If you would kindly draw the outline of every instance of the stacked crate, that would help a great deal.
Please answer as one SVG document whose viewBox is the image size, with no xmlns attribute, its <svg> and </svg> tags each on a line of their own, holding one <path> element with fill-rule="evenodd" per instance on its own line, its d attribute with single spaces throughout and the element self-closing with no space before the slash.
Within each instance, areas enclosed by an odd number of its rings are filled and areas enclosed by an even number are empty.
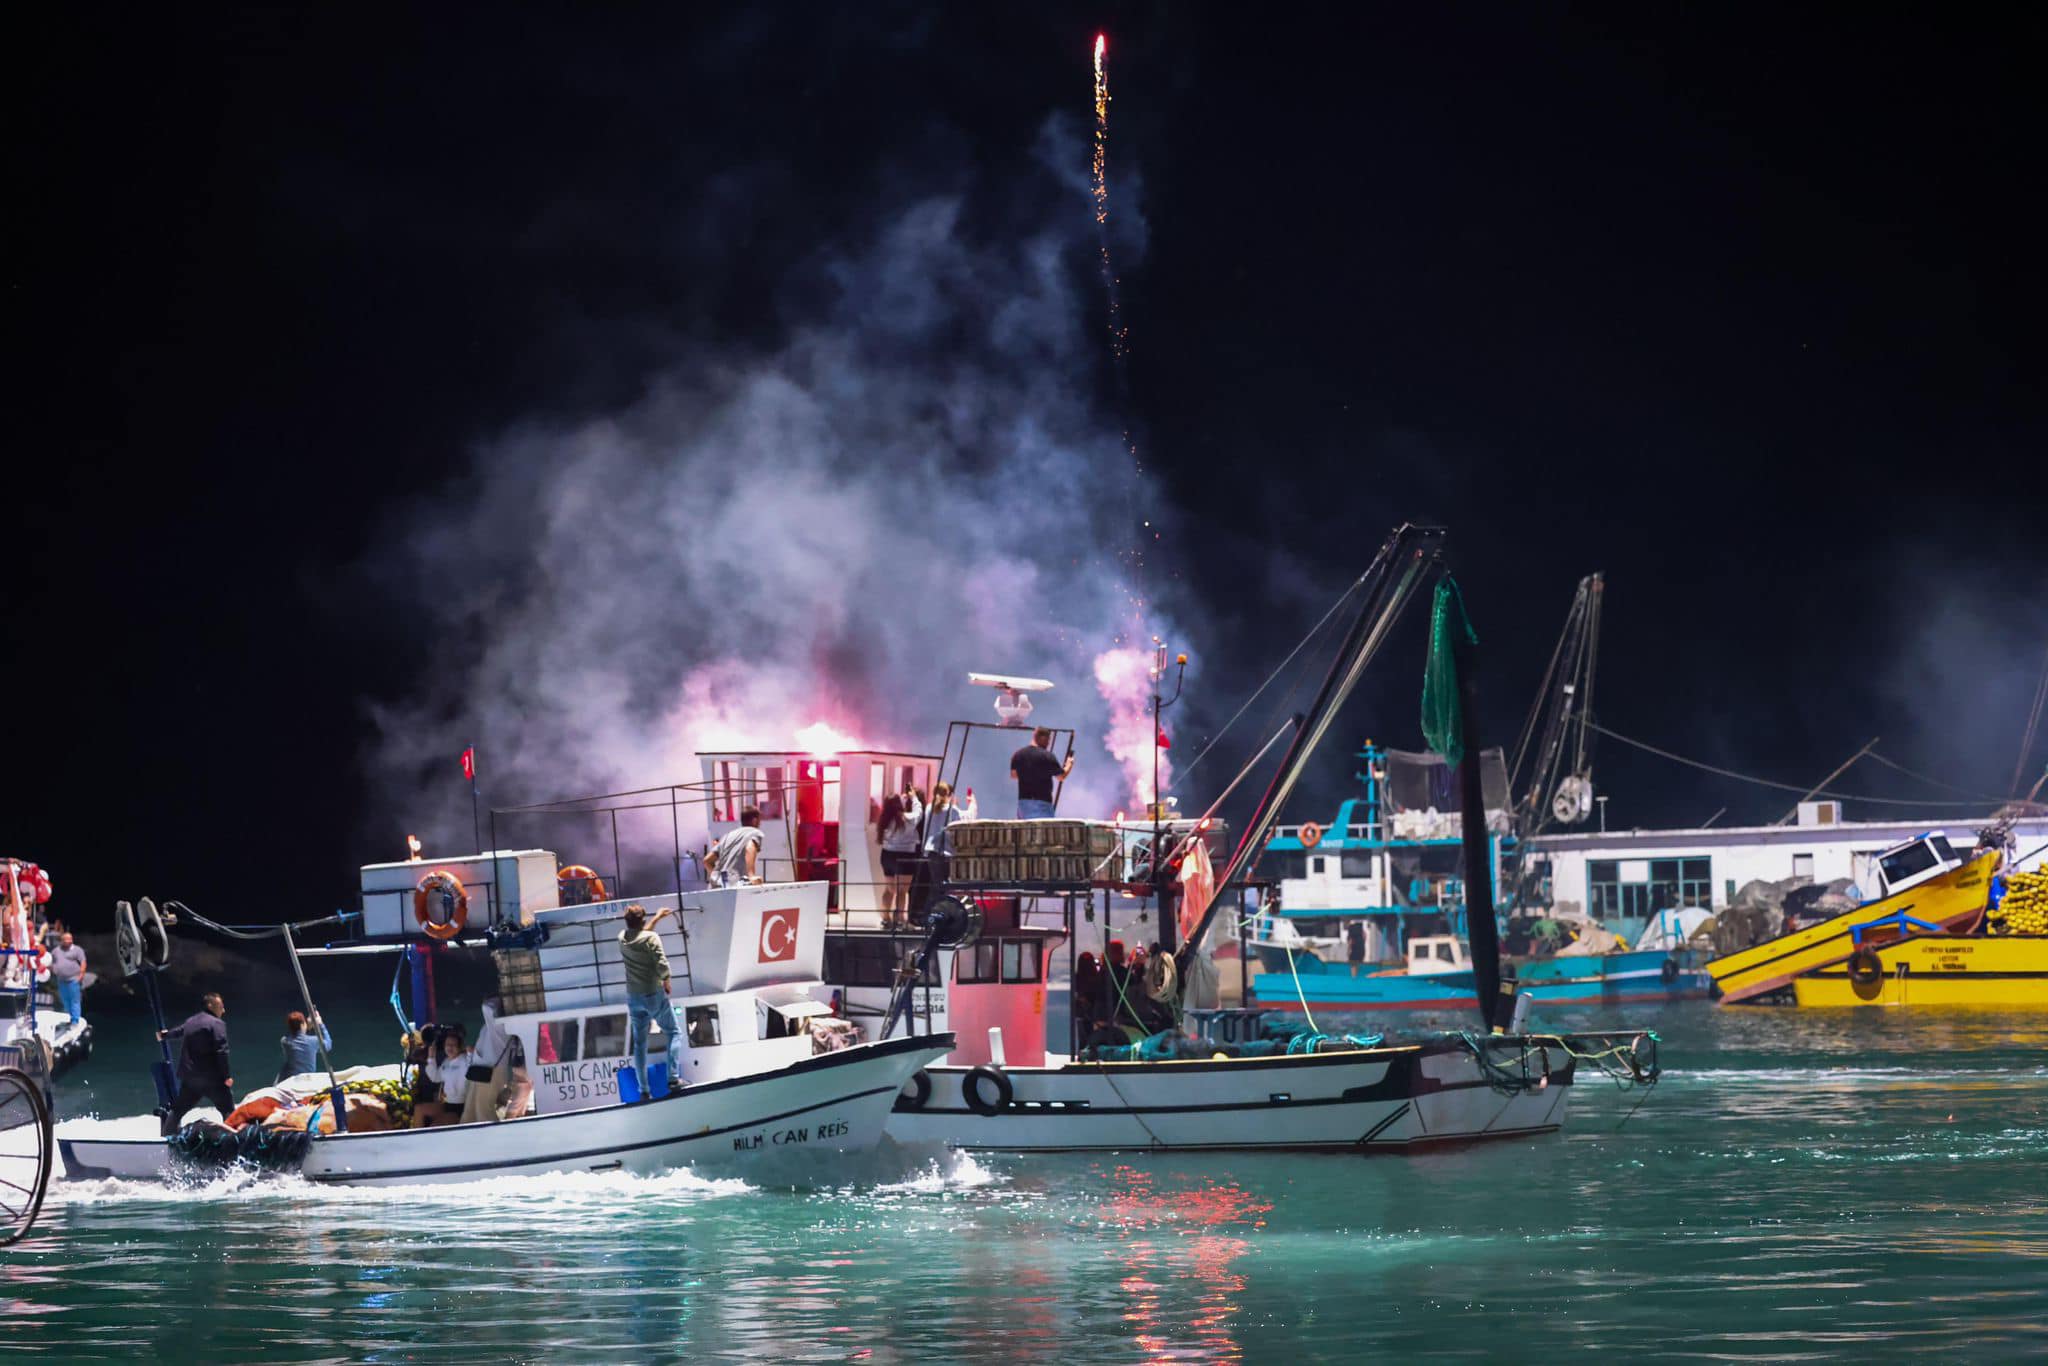
<svg viewBox="0 0 2048 1366">
<path fill-rule="evenodd" d="M 1115 879 L 1119 842 L 1116 828 L 1108 823 L 1069 819 L 960 821 L 950 829 L 955 853 L 950 866 L 950 880 L 966 883 L 1012 883 L 1078 886 Z"/>
<path fill-rule="evenodd" d="M 499 983 L 500 1010 L 503 1015 L 542 1013 L 546 1007 L 539 952 L 535 950 L 495 950 L 492 955 Z"/>
</svg>

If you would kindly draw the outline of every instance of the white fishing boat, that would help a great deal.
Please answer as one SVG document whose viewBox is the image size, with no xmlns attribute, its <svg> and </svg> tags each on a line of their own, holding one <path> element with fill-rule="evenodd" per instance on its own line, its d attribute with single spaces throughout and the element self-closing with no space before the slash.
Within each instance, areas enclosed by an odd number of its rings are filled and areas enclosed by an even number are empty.
<svg viewBox="0 0 2048 1366">
<path fill-rule="evenodd" d="M 180 1116 L 176 1131 L 165 1137 L 154 1114 L 120 1121 L 74 1120 L 57 1126 L 57 1150 L 68 1178 L 176 1179 L 251 1154 L 314 1182 L 351 1185 L 457 1182 L 497 1176 L 572 1171 L 652 1172 L 686 1163 L 753 1164 L 777 1155 L 858 1151 L 879 1143 L 896 1098 L 913 1074 L 951 1050 L 950 1034 L 862 1043 L 818 1001 L 826 890 L 820 883 L 768 884 L 643 898 L 646 912 L 674 911 L 659 927 L 683 987 L 672 999 L 682 1036 L 651 1030 L 649 1072 L 656 1095 L 633 1103 L 624 978 L 616 934 L 626 901 L 614 900 L 571 906 L 534 905 L 558 885 L 552 853 L 522 852 L 365 869 L 364 926 L 374 942 L 406 939 L 405 904 L 454 887 L 452 918 L 424 908 L 416 921 L 442 946 L 464 943 L 471 895 L 488 907 L 488 942 L 520 944 L 495 952 L 504 1011 L 494 1021 L 506 1076 L 523 1073 L 511 1115 L 482 1122 L 365 1130 L 349 1092 L 386 1081 L 395 1069 L 357 1069 L 292 1079 L 283 1110 L 313 1109 L 300 1128 L 270 1139 L 247 1099 L 234 1116 Z M 419 880 L 417 899 L 390 887 L 394 867 Z M 337 954 L 376 951 L 387 943 L 360 941 L 328 948 Z M 333 1123 L 336 1092 L 345 1123 Z"/>
<path fill-rule="evenodd" d="M 1586 1066 L 1626 1085 L 1653 1085 L 1659 1074 L 1656 1035 L 1644 1029 L 1554 1035 L 1520 1032 L 1502 999 L 1491 895 L 1474 895 L 1472 961 L 1449 963 L 1462 987 L 1452 1005 L 1477 1006 L 1477 1028 L 1406 1038 L 1319 1033 L 1307 1020 L 1274 1031 L 1261 1010 L 1198 1009 L 1180 989 L 1203 963 L 1204 936 L 1228 901 L 1244 914 L 1262 885 L 1246 873 L 1310 753 L 1401 609 L 1440 556 L 1440 532 L 1401 527 L 1357 585 L 1359 612 L 1308 715 L 1209 891 L 1179 882 L 1186 853 L 1215 844 L 1217 805 L 1196 821 L 999 820 L 952 827 L 960 850 L 946 871 L 924 944 L 885 929 L 866 913 L 868 889 L 847 849 L 871 856 L 873 838 L 860 839 L 872 797 L 941 776 L 958 785 L 973 735 L 994 730 L 1005 747 L 1022 739 L 1015 724 L 952 723 L 941 756 L 733 754 L 706 757 L 714 836 L 729 828 L 740 806 L 763 797 L 796 815 L 782 845 L 797 860 L 832 850 L 843 855 L 826 984 L 847 997 L 874 997 L 892 977 L 898 998 L 880 1025 L 883 1038 L 942 1019 L 958 1039 L 947 1059 L 916 1076 L 897 1105 L 888 1132 L 899 1141 L 1014 1151 L 1109 1149 L 1393 1149 L 1550 1133 L 1563 1125 L 1572 1084 Z M 1108 945 L 1115 923 L 1165 943 L 1149 974 L 1114 974 L 1074 949 L 1084 923 Z M 1044 1021 L 1051 974 L 1062 946 L 1072 1013 L 1064 1050 L 1049 1045 Z M 1464 819 L 1468 881 L 1490 886 L 1484 822 L 1475 810 Z M 1156 709 L 1168 669 L 1163 650 L 1154 669 Z M 1480 804 L 1477 764 L 1471 764 L 1465 801 Z M 1191 929 L 1183 897 L 1208 897 Z M 1153 876 L 1154 849 L 1167 877 Z"/>
</svg>

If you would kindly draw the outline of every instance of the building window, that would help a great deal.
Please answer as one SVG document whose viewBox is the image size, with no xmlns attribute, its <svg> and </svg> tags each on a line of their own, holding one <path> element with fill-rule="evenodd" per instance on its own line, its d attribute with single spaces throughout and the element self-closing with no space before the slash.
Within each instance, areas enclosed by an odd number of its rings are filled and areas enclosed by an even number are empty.
<svg viewBox="0 0 2048 1366">
<path fill-rule="evenodd" d="M 1588 911 L 1597 918 L 1646 918 L 1661 910 L 1685 906 L 1712 906 L 1711 860 L 1708 856 L 1644 860 L 1593 860 L 1588 862 Z"/>
</svg>

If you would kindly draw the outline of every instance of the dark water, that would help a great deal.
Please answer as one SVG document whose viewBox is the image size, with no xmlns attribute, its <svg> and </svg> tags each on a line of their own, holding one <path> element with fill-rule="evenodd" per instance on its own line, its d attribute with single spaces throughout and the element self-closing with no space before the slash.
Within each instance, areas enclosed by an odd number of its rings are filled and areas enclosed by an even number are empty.
<svg viewBox="0 0 2048 1366">
<path fill-rule="evenodd" d="M 749 1182 L 709 1170 L 650 1180 L 591 1175 L 376 1193 L 234 1183 L 178 1194 L 106 1182 L 58 1189 L 34 1240 L 2 1254 L 9 1344 L 69 1355 L 155 1354 L 309 1361 L 379 1359 L 639 1360 L 713 1356 L 893 1361 L 982 1357 L 1075 1361 L 1615 1356 L 2028 1358 L 2048 1354 L 2048 1017 L 1917 1012 L 1802 1013 L 1687 1006 L 1654 1012 L 1671 1074 L 1643 1105 L 1597 1081 L 1579 1088 L 1568 1133 L 1553 1139 L 1403 1157 L 960 1157 L 899 1151 Z M 106 1045 L 67 1095 L 68 1106 L 114 1113 L 144 1096 Z M 397 1022 L 368 1010 L 339 1021 L 343 1052 L 389 1052 Z M 270 1015 L 230 1006 L 247 1058 L 270 1057 Z M 1616 1024 L 1598 1012 L 1558 1013 L 1552 1023 Z"/>
</svg>

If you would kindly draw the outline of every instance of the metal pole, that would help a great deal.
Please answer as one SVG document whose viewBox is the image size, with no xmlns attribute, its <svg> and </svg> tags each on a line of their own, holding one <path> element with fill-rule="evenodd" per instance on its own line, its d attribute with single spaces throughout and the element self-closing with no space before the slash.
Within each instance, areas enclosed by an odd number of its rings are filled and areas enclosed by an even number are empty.
<svg viewBox="0 0 2048 1366">
<path fill-rule="evenodd" d="M 1869 741 L 1817 784 L 1798 799 L 1799 804 L 1809 800 L 1871 750 L 1881 737 L 1873 737 Z M 1773 825 L 1783 825 L 1796 818 L 1798 802 L 1776 821 Z"/>
<path fill-rule="evenodd" d="M 623 896 L 623 873 L 618 830 L 618 807 L 612 807 L 609 811 L 614 849 L 614 888 Z"/>
</svg>

